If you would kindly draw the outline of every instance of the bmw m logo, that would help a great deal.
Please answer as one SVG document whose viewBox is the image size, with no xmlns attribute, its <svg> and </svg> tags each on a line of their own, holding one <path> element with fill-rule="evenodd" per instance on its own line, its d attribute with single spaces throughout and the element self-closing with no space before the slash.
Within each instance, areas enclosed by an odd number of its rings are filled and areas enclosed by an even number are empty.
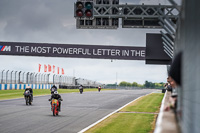
<svg viewBox="0 0 200 133">
<path fill-rule="evenodd" d="M 11 46 L 4 46 L 0 45 L 0 51 L 11 51 Z"/>
</svg>

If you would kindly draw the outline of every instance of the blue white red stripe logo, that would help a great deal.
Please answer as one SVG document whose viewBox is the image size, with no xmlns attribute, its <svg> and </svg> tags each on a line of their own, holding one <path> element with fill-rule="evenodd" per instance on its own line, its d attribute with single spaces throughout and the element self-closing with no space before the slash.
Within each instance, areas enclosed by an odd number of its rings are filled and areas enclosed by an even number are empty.
<svg viewBox="0 0 200 133">
<path fill-rule="evenodd" d="M 11 51 L 11 46 L 4 46 L 0 45 L 0 51 Z"/>
</svg>

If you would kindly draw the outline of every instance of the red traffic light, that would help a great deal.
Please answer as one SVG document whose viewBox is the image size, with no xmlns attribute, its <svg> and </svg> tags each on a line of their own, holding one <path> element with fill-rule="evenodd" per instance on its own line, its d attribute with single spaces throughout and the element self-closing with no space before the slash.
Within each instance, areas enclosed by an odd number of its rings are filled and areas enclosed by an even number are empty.
<svg viewBox="0 0 200 133">
<path fill-rule="evenodd" d="M 88 10 L 85 11 L 86 18 L 87 17 L 92 17 L 92 11 L 88 9 Z"/>
<path fill-rule="evenodd" d="M 79 9 L 79 10 L 76 11 L 76 16 L 81 17 L 83 16 L 83 11 Z"/>
</svg>

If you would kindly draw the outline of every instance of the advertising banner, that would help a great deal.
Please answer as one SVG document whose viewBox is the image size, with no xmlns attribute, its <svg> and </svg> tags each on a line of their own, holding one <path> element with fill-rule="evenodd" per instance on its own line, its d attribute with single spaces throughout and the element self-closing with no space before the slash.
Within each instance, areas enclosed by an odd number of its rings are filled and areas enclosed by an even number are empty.
<svg viewBox="0 0 200 133">
<path fill-rule="evenodd" d="M 97 45 L 88 45 L 68 44 L 59 44 L 39 43 L 35 43 L 15 42 L 0 42 L 0 55 L 6 55 L 27 56 L 33 56 L 54 57 L 67 57 L 76 58 L 88 58 L 109 59 L 130 60 L 145 60 L 145 56 L 146 50 L 145 52 L 145 47 L 141 47 L 121 46 L 117 46 Z"/>
</svg>

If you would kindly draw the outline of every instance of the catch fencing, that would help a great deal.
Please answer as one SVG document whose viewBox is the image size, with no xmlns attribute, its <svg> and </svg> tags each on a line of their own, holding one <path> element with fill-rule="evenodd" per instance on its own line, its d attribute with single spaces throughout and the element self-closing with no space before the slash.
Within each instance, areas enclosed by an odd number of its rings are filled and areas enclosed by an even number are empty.
<svg viewBox="0 0 200 133">
<path fill-rule="evenodd" d="M 28 72 L 9 70 L 4 70 L 0 71 L 0 82 L 1 88 L 6 88 L 11 89 L 9 88 L 17 89 L 23 88 L 22 89 L 26 88 L 23 86 L 28 85 L 32 86 L 32 88 L 38 88 L 45 89 L 45 88 L 49 89 L 49 84 L 55 84 L 61 88 L 77 88 L 78 85 L 81 85 L 89 87 L 97 87 L 102 84 L 98 82 L 86 79 L 80 78 L 71 77 L 71 76 L 62 75 L 43 73 Z"/>
<path fill-rule="evenodd" d="M 36 84 L 34 83 L 39 84 L 48 84 L 49 82 L 49 74 L 36 73 L 26 72 L 18 71 L 2 70 L 0 74 L 0 83 L 3 84 Z"/>
</svg>

